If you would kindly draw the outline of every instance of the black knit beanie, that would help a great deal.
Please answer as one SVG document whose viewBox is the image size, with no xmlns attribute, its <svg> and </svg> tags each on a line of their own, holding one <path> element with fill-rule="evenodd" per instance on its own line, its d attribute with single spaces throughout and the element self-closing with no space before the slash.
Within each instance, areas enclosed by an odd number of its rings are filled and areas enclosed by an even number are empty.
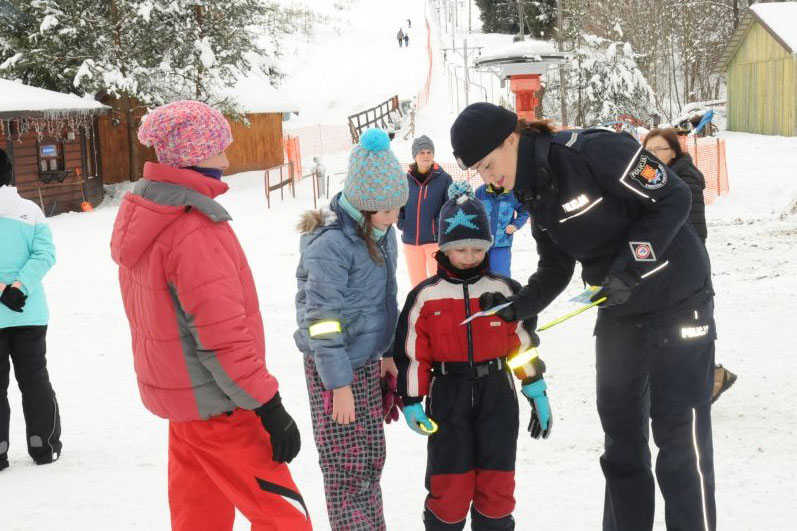
<svg viewBox="0 0 797 531">
<path fill-rule="evenodd" d="M 451 142 L 457 162 L 464 169 L 472 166 L 502 144 L 507 137 L 515 130 L 518 122 L 518 117 L 515 113 L 494 104 L 483 102 L 479 102 L 470 105 L 463 110 L 456 119 L 450 130 Z"/>
<path fill-rule="evenodd" d="M 4 150 L 0 149 L 0 186 L 8 185 L 11 183 L 12 173 L 12 165 L 10 160 L 8 156 Z"/>
</svg>

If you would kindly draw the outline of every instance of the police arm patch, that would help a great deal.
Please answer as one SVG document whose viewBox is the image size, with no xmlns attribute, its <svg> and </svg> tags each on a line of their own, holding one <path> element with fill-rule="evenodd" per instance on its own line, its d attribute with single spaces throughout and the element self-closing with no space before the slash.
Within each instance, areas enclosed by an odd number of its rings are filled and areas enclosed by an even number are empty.
<svg viewBox="0 0 797 531">
<path fill-rule="evenodd" d="M 650 242 L 640 242 L 630 241 L 629 244 L 631 248 L 635 261 L 644 262 L 656 262 L 656 257 Z"/>
<path fill-rule="evenodd" d="M 645 189 L 650 190 L 655 190 L 661 188 L 668 182 L 668 178 L 666 169 L 662 163 L 643 152 L 637 164 L 631 171 L 629 176 Z"/>
</svg>

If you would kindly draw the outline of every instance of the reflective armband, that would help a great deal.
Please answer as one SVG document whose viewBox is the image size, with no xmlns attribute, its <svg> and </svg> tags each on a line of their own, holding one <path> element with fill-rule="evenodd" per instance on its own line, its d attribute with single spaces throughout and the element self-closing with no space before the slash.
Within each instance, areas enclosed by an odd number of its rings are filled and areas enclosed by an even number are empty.
<svg viewBox="0 0 797 531">
<path fill-rule="evenodd" d="M 319 321 L 309 327 L 308 331 L 311 338 L 315 338 L 322 335 L 341 332 L 341 326 L 339 321 Z"/>
<path fill-rule="evenodd" d="M 544 362 L 539 358 L 536 348 L 533 347 L 529 349 L 518 353 L 512 356 L 507 359 L 507 365 L 513 372 L 518 379 L 523 380 L 543 375 L 545 368 Z"/>
</svg>

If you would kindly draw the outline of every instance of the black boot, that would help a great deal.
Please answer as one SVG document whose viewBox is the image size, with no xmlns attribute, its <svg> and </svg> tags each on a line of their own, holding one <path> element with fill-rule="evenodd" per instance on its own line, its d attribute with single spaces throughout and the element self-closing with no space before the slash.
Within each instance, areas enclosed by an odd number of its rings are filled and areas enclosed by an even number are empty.
<svg viewBox="0 0 797 531">
<path fill-rule="evenodd" d="M 515 528 L 515 522 L 513 517 L 511 514 L 500 518 L 490 518 L 478 512 L 475 507 L 471 507 L 471 527 L 472 531 L 513 531 Z"/>
<path fill-rule="evenodd" d="M 459 531 L 464 530 L 465 520 L 455 523 L 446 523 L 438 519 L 432 512 L 425 508 L 423 516 L 423 519 L 425 527 L 425 531 Z"/>
</svg>

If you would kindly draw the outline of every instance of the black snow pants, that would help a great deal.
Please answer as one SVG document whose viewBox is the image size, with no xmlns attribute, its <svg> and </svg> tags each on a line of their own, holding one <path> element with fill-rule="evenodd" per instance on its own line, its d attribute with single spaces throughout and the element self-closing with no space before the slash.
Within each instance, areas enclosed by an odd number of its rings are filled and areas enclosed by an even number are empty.
<svg viewBox="0 0 797 531">
<path fill-rule="evenodd" d="M 605 435 L 605 451 L 599 460 L 606 480 L 603 526 L 604 531 L 643 531 L 652 529 L 654 517 L 655 483 L 651 468 L 651 456 L 648 444 L 650 426 L 659 451 L 656 462 L 656 477 L 665 502 L 665 520 L 668 531 L 714 531 L 716 518 L 710 400 L 713 381 L 715 327 L 713 317 L 713 299 L 684 308 L 665 318 L 621 323 L 601 311 L 596 325 L 597 407 Z"/>
<path fill-rule="evenodd" d="M 515 529 L 512 514 L 515 504 L 514 492 L 515 480 L 514 476 L 519 420 L 518 402 L 513 377 L 506 369 L 502 358 L 470 368 L 464 363 L 436 364 L 426 404 L 427 415 L 439 425 L 438 431 L 429 437 L 426 482 L 428 493 L 425 504 L 424 521 L 426 531 L 463 530 L 469 510 L 471 514 L 471 529 L 475 531 L 510 530 Z"/>
<path fill-rule="evenodd" d="M 60 454 L 62 445 L 60 440 L 61 430 L 59 409 L 55 394 L 51 386 L 46 365 L 46 337 L 47 325 L 0 328 L 0 461 L 6 461 L 9 442 L 10 407 L 7 394 L 10 372 L 10 361 L 13 362 L 15 375 L 22 397 L 22 405 L 26 426 L 28 452 L 37 464 L 45 464 L 56 460 Z"/>
</svg>

